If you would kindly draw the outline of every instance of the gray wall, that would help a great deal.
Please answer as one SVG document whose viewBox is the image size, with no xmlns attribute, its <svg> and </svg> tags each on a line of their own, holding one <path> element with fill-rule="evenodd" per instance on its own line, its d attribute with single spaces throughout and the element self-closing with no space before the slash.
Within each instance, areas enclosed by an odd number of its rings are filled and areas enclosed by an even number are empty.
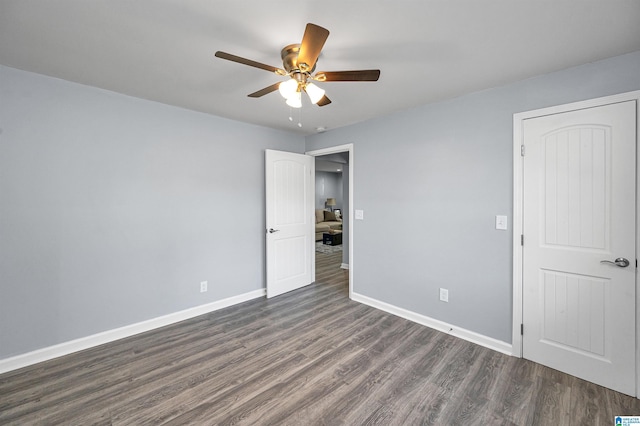
<svg viewBox="0 0 640 426">
<path fill-rule="evenodd" d="M 513 180 L 512 175 L 513 113 L 640 89 L 640 52 L 633 53 L 445 101 L 408 110 L 389 116 L 311 136 L 306 139 L 306 150 L 313 150 L 349 143 L 354 143 L 354 209 L 364 209 L 364 220 L 354 222 L 354 292 L 506 342 L 511 342 L 512 304 L 512 225 Z M 509 232 L 495 230 L 496 214 L 509 215 Z M 439 302 L 439 287 L 449 288 L 449 303 Z"/>
<path fill-rule="evenodd" d="M 302 138 L 286 133 L 248 125 L 0 66 L 0 359 L 263 288 L 264 282 L 264 148 L 304 152 Z M 306 151 L 353 142 L 355 149 L 355 208 L 365 210 L 365 220 L 354 223 L 355 292 L 507 342 L 511 340 L 511 232 L 494 230 L 494 215 L 507 214 L 512 224 L 512 115 L 517 112 L 633 90 L 640 90 L 640 52 L 630 54 L 425 106 L 306 138 Z M 450 289 L 450 303 L 438 302 L 438 287 Z M 199 294 L 199 281 L 209 280 L 209 292 Z"/>
<path fill-rule="evenodd" d="M 343 192 L 342 173 L 325 172 L 321 171 L 316 171 L 315 184 L 316 189 L 315 192 L 315 209 L 326 209 L 325 205 L 327 198 L 335 198 L 337 204 L 334 208 L 343 209 Z"/>
<path fill-rule="evenodd" d="M 298 136 L 227 120 L 0 66 L 0 359 L 264 288 L 264 148 L 304 152 L 304 139 Z M 199 293 L 199 282 L 209 281 L 209 292 Z"/>
</svg>

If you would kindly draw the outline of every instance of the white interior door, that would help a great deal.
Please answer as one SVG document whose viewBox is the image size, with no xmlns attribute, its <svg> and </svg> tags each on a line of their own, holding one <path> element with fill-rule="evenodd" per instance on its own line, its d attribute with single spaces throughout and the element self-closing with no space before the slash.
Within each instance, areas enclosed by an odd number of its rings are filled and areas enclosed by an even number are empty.
<svg viewBox="0 0 640 426">
<path fill-rule="evenodd" d="M 313 261 L 315 238 L 315 226 L 313 206 L 314 200 L 313 178 L 315 173 L 315 163 L 313 157 L 305 155 L 271 150 L 266 150 L 265 160 L 266 164 L 266 258 L 267 280 L 267 297 L 272 297 L 310 284 L 313 279 Z"/>
<path fill-rule="evenodd" d="M 636 101 L 630 101 L 524 120 L 523 126 L 525 151 L 524 162 L 523 329 L 523 357 L 630 395 L 635 395 L 635 328 L 636 297 L 635 290 L 636 256 L 635 249 Z M 617 259 L 628 259 L 629 266 L 624 267 L 624 260 L 613 263 Z"/>
</svg>

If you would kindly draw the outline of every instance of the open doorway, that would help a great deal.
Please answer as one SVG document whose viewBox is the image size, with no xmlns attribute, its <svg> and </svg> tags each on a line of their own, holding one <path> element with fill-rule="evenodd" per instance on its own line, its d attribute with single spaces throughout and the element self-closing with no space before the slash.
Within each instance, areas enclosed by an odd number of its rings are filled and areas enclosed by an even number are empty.
<svg viewBox="0 0 640 426">
<path fill-rule="evenodd" d="M 305 153 L 314 157 L 316 168 L 314 209 L 316 213 L 316 239 L 315 267 L 316 281 L 348 279 L 349 298 L 351 297 L 353 285 L 353 270 L 352 259 L 353 235 L 351 226 L 353 219 L 352 209 L 353 195 L 353 146 L 350 144 L 341 146 L 314 151 Z"/>
<path fill-rule="evenodd" d="M 316 282 L 336 282 L 343 281 L 347 275 L 344 270 L 348 268 L 348 238 L 344 238 L 348 223 L 348 215 L 342 214 L 348 212 L 348 174 L 349 152 L 339 152 L 315 157 L 315 240 Z"/>
</svg>

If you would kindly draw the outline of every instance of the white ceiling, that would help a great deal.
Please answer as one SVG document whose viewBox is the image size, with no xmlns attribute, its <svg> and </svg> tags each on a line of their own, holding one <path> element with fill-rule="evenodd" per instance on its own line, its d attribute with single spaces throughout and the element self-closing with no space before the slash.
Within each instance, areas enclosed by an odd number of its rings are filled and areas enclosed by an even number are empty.
<svg viewBox="0 0 640 426">
<path fill-rule="evenodd" d="M 316 172 L 342 173 L 343 163 L 339 163 L 320 159 L 322 157 L 316 157 L 315 164 L 315 168 Z"/>
<path fill-rule="evenodd" d="M 0 0 L 0 64 L 241 121 L 304 134 L 315 133 L 317 127 L 336 128 L 423 104 L 630 52 L 640 50 L 640 0 L 422 0 L 418 1 L 358 0 L 287 1 L 233 0 Z M 307 22 L 318 24 L 331 32 L 317 66 L 318 72 L 378 68 L 382 71 L 379 82 L 322 83 L 333 103 L 323 108 L 306 104 L 300 112 L 303 128 L 297 128 L 298 110 L 294 111 L 294 124 L 288 120 L 290 110 L 276 91 L 256 100 L 246 95 L 283 79 L 270 72 L 215 58 L 213 52 L 220 50 L 281 68 L 280 51 L 285 45 L 300 42 Z"/>
</svg>

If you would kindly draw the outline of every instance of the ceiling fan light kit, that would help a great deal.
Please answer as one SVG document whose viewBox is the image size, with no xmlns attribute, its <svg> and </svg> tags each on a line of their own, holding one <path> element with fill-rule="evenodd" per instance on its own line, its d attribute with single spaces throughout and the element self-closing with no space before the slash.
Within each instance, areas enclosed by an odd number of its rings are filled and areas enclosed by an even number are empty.
<svg viewBox="0 0 640 426">
<path fill-rule="evenodd" d="M 292 79 L 279 83 L 279 91 L 282 96 L 286 99 L 288 99 L 293 96 L 294 96 L 297 91 L 298 87 L 298 85 L 296 81 Z"/>
<path fill-rule="evenodd" d="M 305 91 L 308 95 L 312 103 L 313 104 L 317 104 L 325 95 L 325 90 L 312 83 L 307 83 L 304 89 Z"/>
<path fill-rule="evenodd" d="M 364 70 L 324 72 L 313 74 L 316 68 L 316 63 L 329 34 L 329 30 L 311 23 L 307 23 L 301 44 L 286 45 L 281 51 L 281 57 L 284 69 L 265 64 L 220 51 L 215 52 L 216 57 L 273 72 L 278 75 L 290 77 L 290 79 L 280 83 L 276 83 L 247 96 L 257 98 L 277 90 L 286 100 L 286 104 L 294 108 L 301 108 L 302 104 L 301 94 L 303 90 L 308 95 L 311 102 L 321 107 L 330 104 L 331 100 L 325 95 L 325 90 L 310 81 L 313 80 L 319 82 L 332 81 L 377 81 L 381 70 Z"/>
<path fill-rule="evenodd" d="M 301 97 L 301 92 L 297 91 L 294 94 L 287 98 L 286 103 L 288 105 L 293 108 L 301 108 L 302 104 Z"/>
</svg>

